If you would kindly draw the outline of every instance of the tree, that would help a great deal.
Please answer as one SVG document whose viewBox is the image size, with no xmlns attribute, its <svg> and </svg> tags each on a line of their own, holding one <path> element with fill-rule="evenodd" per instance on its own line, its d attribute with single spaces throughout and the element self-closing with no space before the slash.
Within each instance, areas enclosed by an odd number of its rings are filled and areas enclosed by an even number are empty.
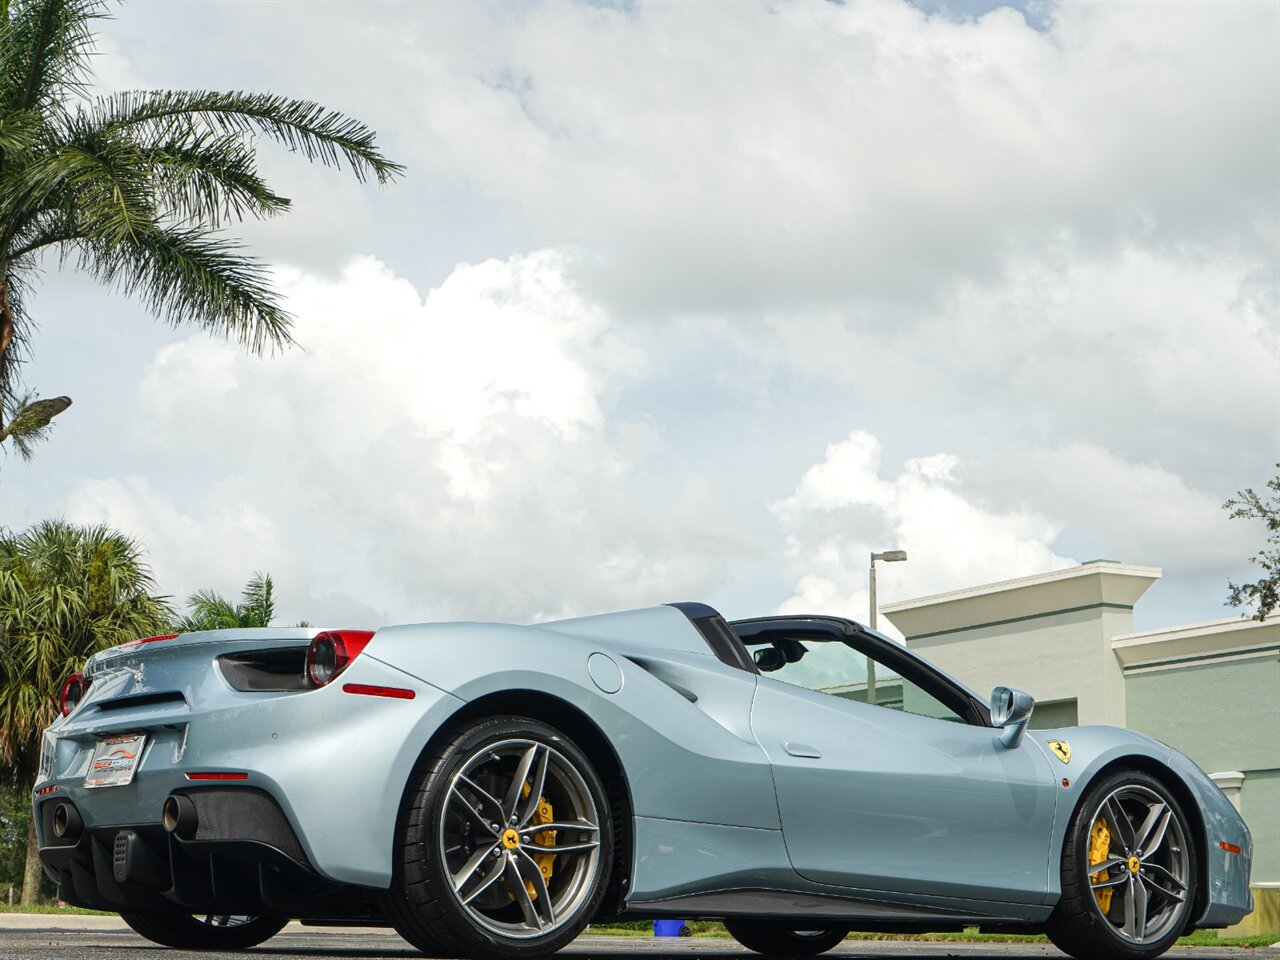
<svg viewBox="0 0 1280 960">
<path fill-rule="evenodd" d="M 219 231 L 227 222 L 280 215 L 291 202 L 263 182 L 256 169 L 256 138 L 273 140 L 309 160 L 332 166 L 346 164 L 358 179 L 389 183 L 404 169 L 381 155 L 372 130 L 355 120 L 311 102 L 270 94 L 199 91 L 135 91 L 91 99 L 87 90 L 93 22 L 104 15 L 100 0 L 0 0 L 0 443 L 11 438 L 19 455 L 30 457 L 32 444 L 46 435 L 52 419 L 72 403 L 66 396 L 37 401 L 22 389 L 19 374 L 31 328 L 29 299 L 43 253 L 50 251 L 114 289 L 137 296 L 153 315 L 173 325 L 191 325 L 236 339 L 253 353 L 291 344 L 291 321 L 271 289 L 263 265 Z"/>
<path fill-rule="evenodd" d="M 201 590 L 192 595 L 187 602 L 190 613 L 178 623 L 178 628 L 181 632 L 260 627 L 269 627 L 274 618 L 273 582 L 269 574 L 255 573 L 242 592 L 240 604 L 234 605 L 213 590 Z"/>
<path fill-rule="evenodd" d="M 1280 463 L 1276 463 L 1277 475 L 1266 483 L 1272 494 L 1265 499 L 1251 488 L 1244 489 L 1223 504 L 1232 519 L 1252 519 L 1264 521 L 1267 531 L 1266 546 L 1250 559 L 1262 569 L 1264 576 L 1255 582 L 1242 584 L 1228 583 L 1229 595 L 1226 604 L 1235 607 L 1257 605 L 1252 619 L 1263 621 L 1280 606 Z"/>
<path fill-rule="evenodd" d="M 174 618 L 165 598 L 153 594 L 154 584 L 138 543 L 104 526 L 79 526 L 58 520 L 42 522 L 20 535 L 0 535 L 0 629 L 4 630 L 0 653 L 0 760 L 15 767 L 20 782 L 29 790 L 36 776 L 41 731 L 55 719 L 64 678 L 80 670 L 88 657 L 102 649 L 165 631 Z M 41 873 L 33 823 L 28 830 L 28 847 L 22 902 L 34 902 Z"/>
<path fill-rule="evenodd" d="M 0 771 L 0 903 L 7 902 L 15 888 L 20 891 L 23 880 L 32 810 L 31 795 L 27 784 L 17 782 L 11 767 Z M 51 884 L 44 882 L 42 893 L 48 891 Z"/>
</svg>

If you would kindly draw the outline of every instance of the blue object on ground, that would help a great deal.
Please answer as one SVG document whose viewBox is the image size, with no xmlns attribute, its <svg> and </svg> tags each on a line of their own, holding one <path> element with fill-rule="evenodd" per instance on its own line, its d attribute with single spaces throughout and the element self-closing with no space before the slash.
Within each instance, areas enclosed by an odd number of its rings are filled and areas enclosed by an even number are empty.
<svg viewBox="0 0 1280 960">
<path fill-rule="evenodd" d="M 653 920 L 654 937 L 679 937 L 681 929 L 685 924 L 684 920 L 677 919 L 675 920 Z"/>
</svg>

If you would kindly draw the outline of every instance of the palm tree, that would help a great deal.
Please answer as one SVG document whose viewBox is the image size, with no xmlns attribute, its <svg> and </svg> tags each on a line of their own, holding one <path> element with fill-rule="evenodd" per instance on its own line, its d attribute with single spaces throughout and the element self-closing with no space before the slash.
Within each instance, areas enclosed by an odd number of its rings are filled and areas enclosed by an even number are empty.
<svg viewBox="0 0 1280 960">
<path fill-rule="evenodd" d="M 164 597 L 153 595 L 154 583 L 137 542 L 104 526 L 79 526 L 57 520 L 41 522 L 21 535 L 0 535 L 0 760 L 15 767 L 23 784 L 34 783 L 41 730 L 55 719 L 62 681 L 79 670 L 87 657 L 108 647 L 167 630 L 174 616 Z M 33 823 L 29 828 L 22 903 L 34 902 L 41 874 Z"/>
<path fill-rule="evenodd" d="M 0 0 L 0 443 L 11 437 L 19 454 L 29 457 L 32 443 L 46 434 L 51 419 L 71 404 L 66 396 L 37 401 L 22 391 L 18 370 L 32 325 L 27 304 L 43 253 L 52 251 L 110 287 L 137 296 L 155 316 L 173 325 L 193 325 L 237 340 L 254 353 L 291 344 L 290 319 L 270 287 L 262 263 L 242 253 L 242 245 L 218 232 L 226 222 L 275 216 L 287 210 L 291 202 L 268 186 L 256 172 L 256 137 L 277 141 L 308 160 L 334 166 L 345 163 L 358 179 L 388 183 L 404 169 L 381 154 L 369 127 L 315 103 L 271 94 L 198 91 L 135 91 L 91 99 L 87 90 L 93 21 L 104 15 L 100 0 Z"/>
<path fill-rule="evenodd" d="M 242 592 L 242 603 L 234 605 L 224 597 L 212 590 L 199 590 L 188 599 L 187 605 L 191 612 L 179 622 L 178 629 L 182 632 L 259 627 L 269 627 L 274 619 L 273 581 L 269 574 L 255 573 Z"/>
</svg>

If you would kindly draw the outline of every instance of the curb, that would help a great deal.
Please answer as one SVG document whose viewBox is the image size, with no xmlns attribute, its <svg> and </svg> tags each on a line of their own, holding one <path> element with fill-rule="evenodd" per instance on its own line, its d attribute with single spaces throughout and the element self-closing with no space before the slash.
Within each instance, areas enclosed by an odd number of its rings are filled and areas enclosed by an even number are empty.
<svg viewBox="0 0 1280 960">
<path fill-rule="evenodd" d="M 64 931 L 132 932 L 127 925 L 119 916 L 78 914 L 0 913 L 0 936 L 7 931 L 38 931 L 42 930 Z M 282 932 L 317 934 L 332 932 L 359 936 L 374 935 L 398 937 L 394 930 L 388 927 L 341 926 L 337 927 L 317 926 L 305 926 L 296 921 L 291 921 Z"/>
<path fill-rule="evenodd" d="M 93 931 L 128 930 L 127 925 L 118 916 L 100 915 L 20 913 L 0 913 L 0 933 L 9 930 L 80 930 Z"/>
</svg>

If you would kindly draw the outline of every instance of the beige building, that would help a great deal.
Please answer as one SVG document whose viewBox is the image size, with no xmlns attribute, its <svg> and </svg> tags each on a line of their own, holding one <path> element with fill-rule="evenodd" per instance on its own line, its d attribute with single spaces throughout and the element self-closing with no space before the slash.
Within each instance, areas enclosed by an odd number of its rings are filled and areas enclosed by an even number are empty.
<svg viewBox="0 0 1280 960">
<path fill-rule="evenodd" d="M 1213 777 L 1242 812 L 1253 833 L 1255 913 L 1230 933 L 1280 933 L 1280 620 L 1227 619 L 1157 631 L 1133 633 L 1133 607 L 1161 574 L 1160 569 L 1097 560 L 1078 567 L 885 605 L 880 609 L 904 635 L 909 646 L 979 693 L 1002 683 L 1029 691 L 1037 700 L 1031 726 L 1041 728 L 1090 724 L 1122 725 L 1152 735 L 1188 755 Z"/>
</svg>

